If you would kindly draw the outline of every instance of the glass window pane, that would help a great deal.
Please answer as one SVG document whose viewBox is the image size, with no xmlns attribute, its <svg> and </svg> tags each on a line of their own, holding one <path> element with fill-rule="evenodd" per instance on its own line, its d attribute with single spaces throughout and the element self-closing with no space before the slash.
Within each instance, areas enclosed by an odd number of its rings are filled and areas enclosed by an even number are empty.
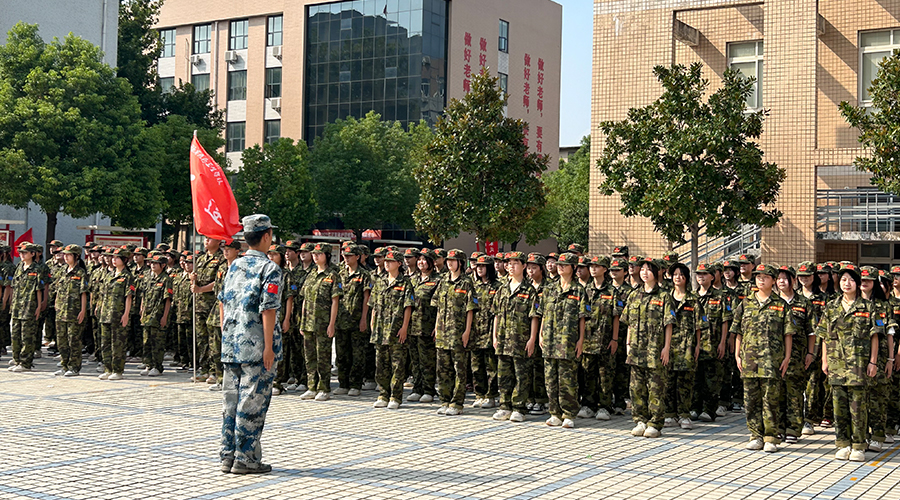
<svg viewBox="0 0 900 500">
<path fill-rule="evenodd" d="M 280 120 L 266 120 L 265 123 L 265 135 L 264 139 L 265 143 L 270 144 L 277 141 L 281 137 L 280 128 Z"/>
<path fill-rule="evenodd" d="M 880 46 L 891 45 L 891 31 L 879 31 L 877 32 L 868 32 L 860 33 L 860 46 L 863 47 Z"/>
<path fill-rule="evenodd" d="M 728 58 L 745 57 L 756 57 L 757 43 L 755 42 L 748 42 L 746 43 L 736 43 L 728 44 Z"/>
<path fill-rule="evenodd" d="M 237 100 L 246 100 L 246 81 L 247 73 L 245 69 L 240 71 L 232 71 L 228 73 L 228 101 Z"/>
<path fill-rule="evenodd" d="M 191 82 L 194 87 L 196 91 L 204 91 L 210 89 L 210 74 L 196 74 L 191 76 Z"/>
<path fill-rule="evenodd" d="M 227 124 L 226 131 L 226 152 L 238 152 L 244 150 L 245 142 L 245 122 L 231 122 Z"/>
<path fill-rule="evenodd" d="M 883 52 L 864 53 L 862 56 L 861 87 L 862 94 L 861 100 L 867 101 L 872 100 L 868 90 L 871 85 L 871 82 L 877 77 L 878 66 L 882 60 L 890 55 L 889 51 Z"/>
<path fill-rule="evenodd" d="M 750 78 L 757 79 L 757 62 L 747 62 L 745 63 L 735 63 L 731 64 L 731 68 L 738 71 L 746 78 Z M 756 91 L 758 82 L 754 83 L 754 84 L 754 89 L 747 101 L 747 106 L 750 108 L 758 108 Z"/>
<path fill-rule="evenodd" d="M 282 68 L 278 67 L 274 68 L 266 68 L 266 83 L 265 96 L 268 98 L 281 97 L 282 72 Z"/>
</svg>

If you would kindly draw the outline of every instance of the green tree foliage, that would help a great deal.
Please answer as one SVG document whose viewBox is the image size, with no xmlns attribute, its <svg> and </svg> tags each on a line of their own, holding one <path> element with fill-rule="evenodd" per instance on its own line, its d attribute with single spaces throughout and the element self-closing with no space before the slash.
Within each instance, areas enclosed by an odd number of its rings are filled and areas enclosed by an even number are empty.
<svg viewBox="0 0 900 500">
<path fill-rule="evenodd" d="M 653 71 L 664 90 L 660 98 L 646 107 L 630 109 L 625 121 L 601 123 L 600 129 L 606 137 L 606 143 L 597 164 L 603 179 L 599 190 L 605 195 L 620 194 L 624 216 L 641 216 L 649 218 L 656 229 L 669 241 L 683 243 L 686 231 L 692 234 L 692 262 L 696 265 L 698 227 L 704 223 L 709 237 L 728 236 L 742 222 L 771 228 L 783 214 L 773 206 L 785 176 L 784 169 L 763 160 L 763 152 L 755 141 L 761 134 L 765 112 L 745 113 L 745 100 L 752 90 L 752 82 L 731 69 L 725 72 L 721 88 L 703 100 L 709 82 L 701 77 L 701 63 L 689 66 L 655 67 Z"/>
<path fill-rule="evenodd" d="M 156 60 L 162 48 L 159 32 L 153 28 L 157 20 L 163 2 L 159 0 L 122 0 L 119 5 L 117 58 L 118 76 L 127 79 L 132 85 L 134 95 L 138 98 L 141 108 L 142 118 L 150 125 L 158 123 L 164 115 L 161 89 L 158 84 L 158 74 L 156 68 Z"/>
<path fill-rule="evenodd" d="M 437 123 L 434 137 L 425 150 L 425 161 L 413 170 L 421 193 L 414 214 L 417 230 L 436 242 L 455 236 L 462 232 L 473 232 L 480 241 L 517 241 L 523 227 L 545 203 L 544 187 L 539 176 L 547 168 L 548 156 L 529 153 L 524 141 L 525 121 L 504 117 L 505 99 L 498 87 L 498 79 L 483 71 L 472 81 L 472 91 L 461 100 L 452 100 Z"/>
<path fill-rule="evenodd" d="M 559 170 L 545 173 L 542 178 L 547 190 L 546 203 L 525 226 L 524 233 L 527 242 L 532 245 L 550 236 L 555 238 L 562 249 L 575 242 L 587 247 L 589 231 L 590 135 L 582 138 L 580 148 L 566 160 L 560 160 Z"/>
<path fill-rule="evenodd" d="M 309 152 L 304 141 L 295 142 L 288 138 L 281 138 L 275 142 L 261 146 L 257 145 L 242 151 L 243 166 L 234 183 L 234 193 L 242 214 L 264 213 L 270 216 L 278 227 L 276 234 L 283 238 L 290 238 L 297 234 L 308 234 L 311 227 L 316 221 L 317 208 L 313 193 L 312 179 L 309 170 Z"/>
<path fill-rule="evenodd" d="M 339 217 L 346 228 L 354 231 L 357 241 L 361 241 L 363 230 L 377 228 L 385 224 L 394 224 L 407 227 L 412 223 L 411 213 L 419 195 L 412 177 L 413 164 L 421 157 L 421 149 L 431 136 L 430 130 L 425 123 L 411 124 L 407 133 L 398 122 L 384 122 L 378 113 L 370 112 L 360 120 L 351 117 L 327 125 L 322 135 L 316 138 L 310 156 L 310 168 L 315 187 L 314 192 L 322 219 Z"/>
<path fill-rule="evenodd" d="M 869 156 L 856 157 L 854 163 L 858 169 L 872 173 L 871 182 L 884 192 L 900 195 L 900 102 L 897 97 L 900 93 L 900 53 L 896 53 L 882 60 L 876 78 L 872 81 L 869 91 L 872 98 L 873 108 L 853 107 L 847 101 L 840 104 L 841 113 L 850 124 L 860 130 L 859 142 L 869 150 Z"/>
<path fill-rule="evenodd" d="M 100 50 L 89 42 L 73 35 L 45 44 L 39 36 L 37 26 L 18 23 L 9 31 L 7 44 L 0 48 L 0 201 L 20 208 L 32 200 L 47 214 L 47 241 L 54 238 L 58 212 L 80 218 L 98 212 L 108 215 L 118 224 L 129 227 L 152 225 L 158 218 L 160 205 L 159 174 L 151 166 L 136 160 L 140 151 L 142 124 L 139 105 L 127 80 L 116 77 L 112 68 L 102 62 Z"/>
</svg>

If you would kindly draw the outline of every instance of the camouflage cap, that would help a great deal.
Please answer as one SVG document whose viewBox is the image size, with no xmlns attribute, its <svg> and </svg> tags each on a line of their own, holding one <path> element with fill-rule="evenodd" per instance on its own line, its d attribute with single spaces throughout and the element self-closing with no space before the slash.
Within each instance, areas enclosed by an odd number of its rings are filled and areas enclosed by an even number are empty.
<svg viewBox="0 0 900 500">
<path fill-rule="evenodd" d="M 386 261 L 395 262 L 399 262 L 402 260 L 402 256 L 399 252 L 391 251 L 387 251 L 384 256 L 384 260 Z"/>
<path fill-rule="evenodd" d="M 285 248 L 288 249 L 295 251 L 295 252 L 299 252 L 301 248 L 301 244 L 299 241 L 293 240 L 289 240 L 285 242 Z"/>
<path fill-rule="evenodd" d="M 724 268 L 721 262 L 716 262 L 711 265 L 711 267 L 712 271 L 722 273 L 724 272 Z"/>
<path fill-rule="evenodd" d="M 491 256 L 484 254 L 482 254 L 477 257 L 476 261 L 476 265 L 492 265 L 494 260 Z"/>
<path fill-rule="evenodd" d="M 608 269 L 611 271 L 623 271 L 627 267 L 627 263 L 624 259 L 616 258 L 611 260 L 610 265 Z"/>
<path fill-rule="evenodd" d="M 577 266 L 580 267 L 588 267 L 590 263 L 591 259 L 591 257 L 586 255 L 582 255 L 578 256 L 578 261 Z"/>
<path fill-rule="evenodd" d="M 427 248 L 423 248 L 421 249 L 420 250 L 420 256 L 428 258 L 432 260 L 433 261 L 435 260 L 436 256 L 435 252 L 431 249 Z"/>
<path fill-rule="evenodd" d="M 310 253 L 325 253 L 329 254 L 332 252 L 332 248 L 331 244 L 327 243 L 316 243 Z"/>
<path fill-rule="evenodd" d="M 657 272 L 664 267 L 663 262 L 659 259 L 654 259 L 650 257 L 641 257 L 638 261 L 634 263 L 636 265 L 642 268 L 644 264 L 649 265 Z"/>
<path fill-rule="evenodd" d="M 726 260 L 722 262 L 723 270 L 729 268 L 734 270 L 737 271 L 739 270 L 739 265 L 737 261 L 731 260 Z"/>
<path fill-rule="evenodd" d="M 165 251 L 167 251 L 171 249 L 170 245 L 169 245 L 165 243 L 158 243 L 155 248 L 158 250 Z"/>
<path fill-rule="evenodd" d="M 878 269 L 873 266 L 861 266 L 860 269 L 860 278 L 863 280 L 877 280 L 879 276 Z"/>
<path fill-rule="evenodd" d="M 149 253 L 149 249 L 142 247 L 140 247 L 133 250 L 133 254 L 137 255 L 141 255 L 145 257 L 147 257 Z"/>
<path fill-rule="evenodd" d="M 314 249 L 315 245 L 313 242 L 304 242 L 306 243 L 302 243 L 300 247 L 300 251 L 303 251 L 310 252 Z"/>
<path fill-rule="evenodd" d="M 745 254 L 741 254 L 737 259 L 737 263 L 738 265 L 743 264 L 752 264 L 755 262 L 754 261 L 749 255 Z"/>
<path fill-rule="evenodd" d="M 0 253 L 6 253 L 11 251 L 13 249 L 8 245 L 0 245 Z"/>
<path fill-rule="evenodd" d="M 449 260 L 466 261 L 467 259 L 465 252 L 459 249 L 452 249 L 447 252 L 447 254 L 445 258 Z"/>
<path fill-rule="evenodd" d="M 629 252 L 629 250 L 628 246 L 615 246 L 612 252 L 612 257 L 627 257 Z"/>
<path fill-rule="evenodd" d="M 79 256 L 82 254 L 82 248 L 75 244 L 71 244 L 64 247 L 61 252 L 65 254 L 69 254 Z"/>
<path fill-rule="evenodd" d="M 387 251 L 388 250 L 384 247 L 377 247 L 373 253 L 373 256 L 376 257 L 382 258 L 386 255 Z"/>
<path fill-rule="evenodd" d="M 500 257 L 501 254 L 498 253 L 494 260 L 506 261 L 513 260 L 517 260 L 525 264 L 528 260 L 528 256 L 524 252 L 518 251 L 512 251 L 504 254 Z"/>
<path fill-rule="evenodd" d="M 713 265 L 706 263 L 699 263 L 695 269 L 695 274 L 712 274 L 715 270 Z"/>
<path fill-rule="evenodd" d="M 565 265 L 576 266 L 578 263 L 578 257 L 575 253 L 567 252 L 561 255 L 556 265 Z"/>
<path fill-rule="evenodd" d="M 184 257 L 184 262 L 189 264 L 193 264 L 194 259 L 193 256 L 194 255 L 188 255 Z"/>
<path fill-rule="evenodd" d="M 273 244 L 268 248 L 267 253 L 278 253 L 282 255 L 283 256 L 285 251 L 285 247 L 283 245 L 279 244 Z"/>
<path fill-rule="evenodd" d="M 890 267 L 890 274 L 895 275 L 900 275 L 900 265 L 895 265 Z"/>
<path fill-rule="evenodd" d="M 665 265 L 669 266 L 675 263 L 679 263 L 679 253 L 671 251 L 664 254 L 662 260 L 664 261 Z"/>
<path fill-rule="evenodd" d="M 362 244 L 364 245 L 358 245 L 358 247 L 360 251 L 360 255 L 368 255 L 371 253 L 368 245 Z"/>
<path fill-rule="evenodd" d="M 252 215 L 246 216 L 242 219 L 242 225 L 245 233 L 251 233 L 263 231 L 270 229 L 275 229 L 278 227 L 271 224 L 271 220 L 268 215 L 260 214 L 256 214 Z"/>
<path fill-rule="evenodd" d="M 808 261 L 804 261 L 799 264 L 797 270 L 797 276 L 812 276 L 816 270 L 816 266 L 812 262 Z"/>
<path fill-rule="evenodd" d="M 484 253 L 477 251 L 470 253 L 469 260 L 472 261 L 476 261 L 477 263 L 478 258 L 482 255 L 484 255 Z"/>
<path fill-rule="evenodd" d="M 526 263 L 533 263 L 542 266 L 546 264 L 546 258 L 540 253 L 536 252 L 532 252 L 527 255 Z"/>
<path fill-rule="evenodd" d="M 633 255 L 628 258 L 628 263 L 631 265 L 639 265 L 645 260 L 646 260 L 643 256 L 637 255 Z"/>
<path fill-rule="evenodd" d="M 585 250 L 583 245 L 582 245 L 578 243 L 573 243 L 567 246 L 567 252 L 572 253 L 584 253 Z"/>
<path fill-rule="evenodd" d="M 237 250 L 241 250 L 242 248 L 242 240 L 236 239 L 234 239 L 229 243 L 223 246 L 226 248 L 232 248 Z"/>
<path fill-rule="evenodd" d="M 769 264 L 758 264 L 754 269 L 752 274 L 755 275 L 761 274 L 770 276 L 774 279 L 777 279 L 778 271 L 773 265 Z"/>
<path fill-rule="evenodd" d="M 360 255 L 360 250 L 358 246 L 354 244 L 349 244 L 351 245 L 346 245 L 342 247 L 342 254 L 346 256 Z"/>
<path fill-rule="evenodd" d="M 827 265 L 833 270 L 834 270 L 838 269 L 839 265 L 839 263 L 834 261 L 827 261 L 826 264 Z M 848 261 L 842 261 L 841 264 L 842 264 Z"/>
<path fill-rule="evenodd" d="M 552 252 L 548 254 L 546 258 L 548 260 L 552 259 L 553 260 L 558 260 L 559 257 L 559 253 L 556 252 Z"/>
<path fill-rule="evenodd" d="M 355 243 L 351 240 L 345 240 L 341 242 L 341 246 L 342 250 L 347 247 L 352 245 Z"/>
<path fill-rule="evenodd" d="M 507 252 L 509 253 L 501 252 L 497 252 L 494 256 L 494 257 L 495 262 L 505 262 L 509 260 L 510 258 L 510 254 L 514 253 L 516 252 Z M 524 262 L 524 259 L 518 259 L 521 260 Z"/>
<path fill-rule="evenodd" d="M 879 277 L 887 277 L 888 273 L 883 269 L 878 269 L 879 275 Z"/>
<path fill-rule="evenodd" d="M 38 253 L 43 253 L 43 249 L 44 249 L 42 245 L 38 244 L 34 244 L 37 250 L 35 251 Z"/>
<path fill-rule="evenodd" d="M 398 246 L 394 245 L 389 245 L 385 248 L 389 251 L 390 251 L 394 252 L 400 255 L 402 255 L 402 251 Z"/>
<path fill-rule="evenodd" d="M 606 267 L 608 270 L 610 267 L 610 258 L 606 256 L 594 256 L 589 260 L 589 264 L 592 265 Z"/>
<path fill-rule="evenodd" d="M 133 254 L 138 247 L 136 244 L 132 243 L 128 243 L 123 246 L 123 247 Z"/>
<path fill-rule="evenodd" d="M 61 248 L 65 246 L 62 241 L 58 240 L 59 239 L 54 239 L 49 243 L 49 247 L 52 248 Z"/>
<path fill-rule="evenodd" d="M 152 258 L 148 259 L 151 263 L 155 263 L 161 266 L 164 266 L 168 264 L 168 259 L 164 254 L 156 253 Z"/>
<path fill-rule="evenodd" d="M 818 263 L 816 266 L 816 272 L 819 273 L 829 273 L 833 271 L 835 269 L 828 263 Z"/>
<path fill-rule="evenodd" d="M 438 258 L 446 258 L 447 256 L 447 252 L 445 249 L 441 248 L 435 248 L 434 251 Z"/>
<path fill-rule="evenodd" d="M 787 265 L 783 265 L 778 268 L 779 273 L 784 272 L 788 273 L 791 277 L 791 278 L 795 278 L 797 274 L 796 271 L 793 266 Z"/>
<path fill-rule="evenodd" d="M 106 254 L 114 257 L 118 257 L 126 260 L 131 257 L 131 253 L 127 250 L 129 249 L 122 247 L 124 248 L 115 248 Z"/>
<path fill-rule="evenodd" d="M 404 254 L 404 258 L 418 258 L 418 257 L 421 253 L 421 251 L 417 248 L 409 247 L 411 248 L 406 248 L 403 253 Z"/>
<path fill-rule="evenodd" d="M 845 262 L 840 265 L 838 272 L 840 275 L 846 272 L 856 276 L 856 278 L 860 278 L 860 272 L 858 267 L 854 264 L 849 262 Z"/>
</svg>

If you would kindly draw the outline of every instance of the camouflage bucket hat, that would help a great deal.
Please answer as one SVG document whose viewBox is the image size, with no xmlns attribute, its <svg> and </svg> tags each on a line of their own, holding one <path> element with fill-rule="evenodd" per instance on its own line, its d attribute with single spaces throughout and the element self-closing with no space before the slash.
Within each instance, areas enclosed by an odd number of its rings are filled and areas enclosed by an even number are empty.
<svg viewBox="0 0 900 500">
<path fill-rule="evenodd" d="M 225 248 L 232 248 L 237 250 L 241 250 L 242 248 L 242 240 L 234 239 L 231 241 L 232 242 L 225 245 Z"/>
<path fill-rule="evenodd" d="M 403 253 L 404 254 L 404 258 L 418 258 L 418 257 L 421 253 L 419 249 L 410 247 L 412 248 L 406 248 Z"/>
<path fill-rule="evenodd" d="M 800 263 L 797 269 L 797 276 L 811 276 L 815 273 L 816 269 L 815 265 L 812 262 L 806 261 Z"/>
<path fill-rule="evenodd" d="M 476 261 L 476 265 L 492 265 L 494 258 L 488 255 L 482 254 L 483 255 L 479 255 Z"/>
<path fill-rule="evenodd" d="M 69 254 L 79 256 L 82 254 L 82 248 L 75 244 L 71 244 L 64 247 L 61 252 L 65 254 Z"/>
<path fill-rule="evenodd" d="M 860 269 L 860 278 L 863 280 L 877 280 L 879 276 L 878 269 L 873 266 L 862 266 Z"/>
<path fill-rule="evenodd" d="M 793 267 L 794 266 L 784 265 L 778 268 L 779 273 L 784 272 L 788 273 L 791 278 L 796 278 L 797 273 Z"/>
<path fill-rule="evenodd" d="M 402 260 L 402 256 L 397 252 L 392 251 L 388 251 L 384 256 L 384 260 L 387 261 L 395 262 L 399 262 Z"/>
<path fill-rule="evenodd" d="M 310 253 L 326 253 L 330 254 L 332 252 L 332 248 L 331 244 L 327 243 L 316 243 Z"/>
<path fill-rule="evenodd" d="M 767 275 L 773 278 L 773 279 L 777 279 L 778 271 L 775 267 L 769 264 L 760 264 L 755 267 L 752 274 L 755 276 L 759 274 Z"/>
<path fill-rule="evenodd" d="M 624 271 L 627 266 L 627 262 L 625 260 L 616 258 L 611 261 L 608 269 L 611 271 Z"/>
<path fill-rule="evenodd" d="M 568 244 L 567 251 L 569 253 L 584 253 L 585 250 L 583 245 L 577 243 L 573 243 L 569 245 Z"/>
<path fill-rule="evenodd" d="M 561 255 L 556 265 L 564 265 L 577 266 L 578 262 L 578 257 L 575 253 L 566 252 Z"/>
<path fill-rule="evenodd" d="M 608 269 L 610 268 L 610 258 L 606 256 L 596 256 L 591 258 L 589 264 L 593 265 L 605 267 Z"/>
<path fill-rule="evenodd" d="M 533 263 L 542 266 L 546 264 L 546 260 L 542 254 L 536 252 L 532 252 L 527 255 L 526 263 Z"/>
<path fill-rule="evenodd" d="M 707 263 L 699 263 L 695 269 L 695 274 L 711 274 L 715 271 L 714 266 Z"/>
<path fill-rule="evenodd" d="M 461 250 L 457 249 L 452 249 L 447 252 L 446 259 L 449 260 L 466 261 L 467 259 L 465 252 Z"/>
</svg>

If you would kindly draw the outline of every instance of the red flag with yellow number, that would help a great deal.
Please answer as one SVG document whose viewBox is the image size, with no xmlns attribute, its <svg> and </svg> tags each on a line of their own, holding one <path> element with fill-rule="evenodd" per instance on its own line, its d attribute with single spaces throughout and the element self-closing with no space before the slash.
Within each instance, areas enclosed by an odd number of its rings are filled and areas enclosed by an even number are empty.
<svg viewBox="0 0 900 500">
<path fill-rule="evenodd" d="M 225 240 L 227 244 L 232 241 L 233 235 L 242 230 L 237 203 L 223 170 L 203 148 L 195 136 L 192 141 L 190 155 L 190 173 L 193 213 L 195 226 L 198 233 L 212 238 Z"/>
</svg>

